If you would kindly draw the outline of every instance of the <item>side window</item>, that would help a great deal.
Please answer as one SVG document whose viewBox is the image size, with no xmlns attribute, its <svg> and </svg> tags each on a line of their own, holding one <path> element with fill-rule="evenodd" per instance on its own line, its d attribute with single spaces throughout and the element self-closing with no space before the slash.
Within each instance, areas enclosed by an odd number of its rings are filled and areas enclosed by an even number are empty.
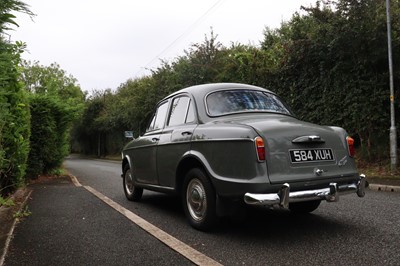
<svg viewBox="0 0 400 266">
<path fill-rule="evenodd" d="M 165 120 L 167 114 L 168 102 L 165 102 L 160 105 L 159 106 L 156 112 L 153 117 L 149 126 L 148 131 L 155 130 L 163 128 Z"/>
<path fill-rule="evenodd" d="M 179 125 L 187 123 L 192 122 L 194 121 L 194 117 L 189 119 L 191 120 L 189 122 L 187 118 L 190 113 L 190 116 L 194 116 L 194 112 L 190 109 L 194 108 L 190 105 L 191 101 L 190 98 L 185 96 L 180 96 L 182 97 L 178 97 L 173 100 L 172 105 L 171 111 L 168 123 L 169 126 Z"/>
</svg>

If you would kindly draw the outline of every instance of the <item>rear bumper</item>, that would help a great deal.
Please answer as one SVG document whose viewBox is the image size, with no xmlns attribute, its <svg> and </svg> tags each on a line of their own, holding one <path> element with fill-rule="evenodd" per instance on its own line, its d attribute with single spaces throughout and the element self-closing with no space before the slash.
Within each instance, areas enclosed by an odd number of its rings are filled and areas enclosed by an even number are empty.
<svg viewBox="0 0 400 266">
<path fill-rule="evenodd" d="M 271 206 L 278 205 L 281 207 L 288 208 L 290 202 L 296 202 L 318 200 L 325 200 L 329 202 L 334 202 L 339 200 L 339 196 L 345 194 L 356 193 L 360 197 L 364 197 L 365 195 L 366 180 L 365 175 L 360 175 L 358 179 L 354 182 L 349 184 L 341 185 L 336 184 L 338 183 L 330 183 L 328 187 L 319 189 L 298 191 L 294 192 L 290 192 L 290 185 L 287 183 L 283 184 L 281 188 L 278 193 L 259 194 L 249 193 L 244 194 L 244 200 L 246 204 L 252 205 L 256 205 Z"/>
</svg>

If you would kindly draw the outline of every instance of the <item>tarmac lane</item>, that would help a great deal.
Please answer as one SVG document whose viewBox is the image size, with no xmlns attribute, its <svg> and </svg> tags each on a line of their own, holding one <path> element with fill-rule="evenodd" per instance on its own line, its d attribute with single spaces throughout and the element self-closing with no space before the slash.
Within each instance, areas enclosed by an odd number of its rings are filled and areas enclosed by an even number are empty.
<svg viewBox="0 0 400 266">
<path fill-rule="evenodd" d="M 146 265 L 194 265 L 193 263 L 141 229 L 138 225 L 131 222 L 115 210 L 111 208 L 82 186 L 78 187 L 73 185 L 67 177 L 31 185 L 32 193 L 28 200 L 27 205 L 32 214 L 19 223 L 15 229 L 5 260 L 4 265 Z"/>
<path fill-rule="evenodd" d="M 211 233 L 206 233 L 195 230 L 188 225 L 183 212 L 180 198 L 149 191 L 145 191 L 141 203 L 129 202 L 123 194 L 120 163 L 71 157 L 65 161 L 65 168 L 73 175 L 74 186 L 69 178 L 53 180 L 28 186 L 33 191 L 27 203 L 32 214 L 17 225 L 4 265 L 91 265 L 95 264 L 110 265 L 130 264 L 135 265 L 270 265 L 353 265 L 400 265 L 399 243 L 400 199 L 399 186 L 391 180 L 382 184 L 370 182 L 377 187 L 368 189 L 366 197 L 361 199 L 354 195 L 342 196 L 338 202 L 332 203 L 322 202 L 320 207 L 310 215 L 294 215 L 285 210 L 274 210 L 255 208 L 248 208 L 247 219 L 238 223 L 223 219 L 218 229 Z M 4 225 L 0 217 L 0 229 Z"/>
</svg>

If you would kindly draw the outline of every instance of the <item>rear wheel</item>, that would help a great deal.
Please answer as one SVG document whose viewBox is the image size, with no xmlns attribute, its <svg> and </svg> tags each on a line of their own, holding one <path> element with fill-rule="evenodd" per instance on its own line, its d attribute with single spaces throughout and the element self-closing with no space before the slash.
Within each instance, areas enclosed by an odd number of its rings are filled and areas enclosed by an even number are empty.
<svg viewBox="0 0 400 266">
<path fill-rule="evenodd" d="M 321 202 L 321 200 L 313 200 L 315 201 L 310 201 L 291 203 L 289 204 L 289 208 L 292 212 L 302 214 L 306 213 L 310 213 L 317 209 L 319 206 Z"/>
<path fill-rule="evenodd" d="M 203 230 L 203 231 L 211 229 L 217 224 L 218 219 L 216 213 L 216 194 L 207 176 L 202 169 L 194 168 L 187 173 L 184 180 L 182 196 L 184 210 L 189 222 L 191 226 L 199 230 Z"/>
<path fill-rule="evenodd" d="M 134 186 L 132 173 L 131 173 L 129 165 L 126 165 L 124 168 L 123 181 L 123 186 L 125 195 L 128 200 L 133 201 L 140 201 L 141 198 L 143 193 L 143 188 L 141 188 Z"/>
</svg>

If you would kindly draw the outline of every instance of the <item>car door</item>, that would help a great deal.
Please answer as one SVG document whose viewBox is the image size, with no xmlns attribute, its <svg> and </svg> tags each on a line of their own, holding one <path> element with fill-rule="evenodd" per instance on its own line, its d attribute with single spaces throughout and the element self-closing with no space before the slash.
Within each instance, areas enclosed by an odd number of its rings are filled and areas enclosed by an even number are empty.
<svg viewBox="0 0 400 266">
<path fill-rule="evenodd" d="M 148 184 L 158 184 L 156 155 L 157 153 L 157 146 L 159 142 L 161 134 L 163 130 L 167 114 L 168 108 L 168 101 L 163 101 L 165 102 L 160 103 L 153 116 L 145 134 L 140 138 L 142 145 L 134 150 L 133 159 L 134 157 L 133 164 L 134 175 L 138 182 Z"/>
<path fill-rule="evenodd" d="M 196 119 L 194 102 L 187 94 L 175 96 L 172 100 L 169 115 L 167 119 L 167 124 L 162 133 L 158 144 L 157 157 L 157 166 L 159 179 L 159 183 L 161 186 L 174 188 L 175 184 L 175 175 L 177 166 L 180 160 L 186 152 L 190 150 L 193 133 L 197 125 L 197 119 Z"/>
</svg>

